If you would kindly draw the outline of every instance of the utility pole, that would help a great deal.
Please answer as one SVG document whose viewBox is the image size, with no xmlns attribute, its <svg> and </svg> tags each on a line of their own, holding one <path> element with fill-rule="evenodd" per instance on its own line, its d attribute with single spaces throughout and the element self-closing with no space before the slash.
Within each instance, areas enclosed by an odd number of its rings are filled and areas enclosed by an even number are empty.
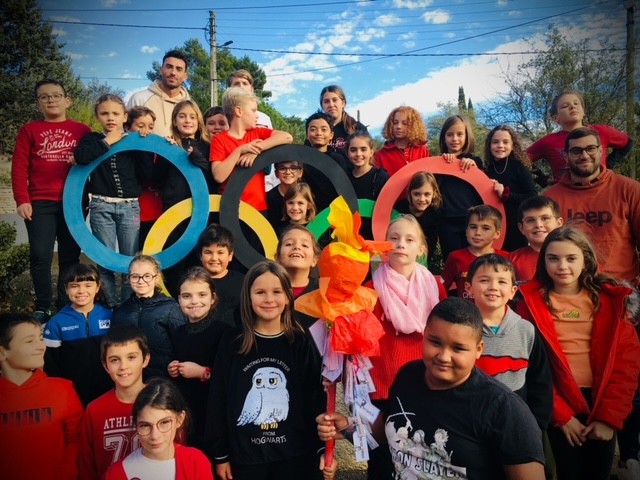
<svg viewBox="0 0 640 480">
<path fill-rule="evenodd" d="M 634 20 L 635 0 L 625 0 L 625 6 L 627 13 L 627 53 L 626 64 L 627 68 L 626 83 L 626 125 L 627 133 L 632 139 L 636 134 L 635 120 L 635 32 Z M 631 153 L 630 170 L 630 177 L 638 180 L 638 161 L 637 156 L 638 148 L 635 144 Z"/>
<path fill-rule="evenodd" d="M 209 29 L 210 37 L 210 45 L 211 67 L 210 73 L 211 81 L 211 98 L 210 107 L 217 106 L 218 95 L 217 66 L 217 51 L 216 28 L 216 21 L 215 12 L 211 10 L 210 15 Z"/>
</svg>

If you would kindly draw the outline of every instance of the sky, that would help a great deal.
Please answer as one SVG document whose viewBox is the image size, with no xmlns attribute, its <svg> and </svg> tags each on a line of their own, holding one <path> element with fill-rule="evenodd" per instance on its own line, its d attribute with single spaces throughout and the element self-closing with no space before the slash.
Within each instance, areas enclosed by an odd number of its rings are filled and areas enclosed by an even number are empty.
<svg viewBox="0 0 640 480">
<path fill-rule="evenodd" d="M 59 42 L 64 43 L 63 52 L 70 56 L 74 73 L 86 83 L 94 79 L 125 91 L 127 96 L 150 85 L 146 75 L 154 60 L 159 61 L 167 50 L 184 44 L 187 39 L 196 38 L 209 50 L 209 11 L 215 11 L 217 46 L 232 41 L 228 48 L 237 57 L 247 56 L 260 65 L 267 75 L 266 89 L 273 93 L 268 102 L 281 113 L 305 118 L 319 108 L 319 94 L 324 85 L 339 84 L 346 92 L 348 114 L 358 118 L 377 134 L 390 111 L 400 105 L 410 105 L 426 116 L 437 113 L 439 102 L 457 102 L 459 85 L 478 109 L 508 89 L 504 81 L 504 72 L 513 70 L 531 58 L 531 52 L 543 47 L 542 38 L 553 24 L 571 41 L 589 40 L 594 48 L 600 48 L 602 39 L 606 39 L 615 47 L 626 48 L 626 13 L 623 0 L 535 0 L 343 0 L 190 0 L 186 2 L 153 0 L 38 0 L 45 19 L 52 22 Z"/>
</svg>

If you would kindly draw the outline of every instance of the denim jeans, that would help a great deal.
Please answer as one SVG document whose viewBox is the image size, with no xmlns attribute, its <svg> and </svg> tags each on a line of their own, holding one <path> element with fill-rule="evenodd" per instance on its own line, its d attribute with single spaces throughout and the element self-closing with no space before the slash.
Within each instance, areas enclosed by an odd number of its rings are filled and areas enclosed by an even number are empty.
<svg viewBox="0 0 640 480">
<path fill-rule="evenodd" d="M 68 270 L 79 262 L 80 248 L 69 231 L 63 215 L 62 202 L 52 201 L 32 201 L 32 220 L 25 222 L 30 245 L 30 272 L 32 277 L 36 299 L 35 304 L 35 310 L 48 311 L 51 307 L 53 299 L 51 267 L 53 259 L 55 241 L 58 240 L 58 260 L 59 270 L 56 306 L 59 310 L 69 302 L 63 280 Z"/>
<path fill-rule="evenodd" d="M 90 215 L 89 216 L 92 233 L 99 241 L 109 248 L 123 255 L 132 256 L 136 254 L 139 248 L 138 244 L 140 224 L 140 213 L 139 204 L 137 198 L 129 202 L 111 203 L 93 197 L 89 204 Z M 115 273 L 98 265 L 98 269 L 100 273 L 109 305 L 114 306 L 118 304 L 116 292 Z M 126 300 L 132 292 L 128 283 L 123 280 L 121 294 L 122 301 Z"/>
</svg>

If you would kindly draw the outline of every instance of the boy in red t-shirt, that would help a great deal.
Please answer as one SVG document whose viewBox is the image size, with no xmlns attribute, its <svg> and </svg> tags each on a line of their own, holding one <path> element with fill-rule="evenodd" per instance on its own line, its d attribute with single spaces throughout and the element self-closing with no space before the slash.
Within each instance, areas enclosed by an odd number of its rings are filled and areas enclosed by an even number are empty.
<svg viewBox="0 0 640 480">
<path fill-rule="evenodd" d="M 30 315 L 18 313 L 2 313 L 0 317 L 0 464 L 2 468 L 2 478 L 8 480 L 28 479 L 49 480 L 78 479 L 77 467 L 80 436 L 80 424 L 83 413 L 82 405 L 70 380 L 48 377 L 43 371 L 45 347 L 41 323 Z"/>
<path fill-rule="evenodd" d="M 215 136 L 212 141 L 210 152 L 210 160 L 212 164 L 212 171 L 215 181 L 220 183 L 220 193 L 224 192 L 228 180 L 237 167 L 247 168 L 251 167 L 256 157 L 262 152 L 279 145 L 292 143 L 293 139 L 289 133 L 265 128 L 257 128 L 258 114 L 257 106 L 259 101 L 255 94 L 237 87 L 231 87 L 225 93 L 222 100 L 224 113 L 230 124 L 229 130 Z M 265 186 L 265 173 L 262 169 L 250 180 L 240 199 L 262 212 L 266 212 L 267 208 Z"/>
<path fill-rule="evenodd" d="M 449 290 L 455 282 L 457 290 L 457 295 L 464 298 L 474 299 L 466 290 L 467 274 L 472 262 L 478 257 L 485 254 L 494 253 L 507 257 L 509 252 L 493 249 L 493 242 L 500 237 L 503 219 L 501 212 L 495 207 L 488 205 L 480 205 L 469 208 L 467 215 L 467 222 L 466 235 L 469 247 L 451 252 L 446 261 L 442 274 L 442 279 L 445 289 Z"/>
<path fill-rule="evenodd" d="M 136 327 L 125 325 L 112 328 L 101 340 L 101 353 L 103 365 L 116 385 L 115 389 L 111 390 L 90 403 L 84 414 L 81 431 L 81 449 L 79 459 L 79 477 L 83 480 L 100 480 L 111 464 L 123 459 L 139 447 L 139 442 L 132 416 L 133 404 L 140 391 L 144 388 L 143 377 L 143 369 L 147 366 L 150 359 L 150 351 L 146 337 L 142 331 Z"/>
<path fill-rule="evenodd" d="M 34 317 L 44 324 L 52 314 L 50 310 L 53 300 L 51 268 L 53 259 L 54 245 L 57 239 L 59 272 L 56 306 L 58 310 L 69 302 L 65 291 L 63 279 L 71 267 L 79 262 L 80 248 L 69 231 L 63 215 L 62 198 L 65 181 L 73 163 L 73 154 L 81 138 L 91 131 L 89 126 L 66 118 L 66 111 L 71 105 L 71 99 L 67 96 L 64 86 L 56 80 L 46 79 L 38 82 L 35 87 L 36 108 L 43 113 L 44 119 L 24 124 L 17 137 L 12 162 L 12 187 L 18 215 L 24 219 L 30 246 L 30 269 L 36 298 Z"/>
<path fill-rule="evenodd" d="M 510 252 L 509 259 L 515 268 L 517 283 L 527 282 L 533 279 L 536 271 L 539 253 L 543 243 L 549 233 L 563 224 L 563 219 L 560 213 L 560 208 L 556 201 L 546 196 L 535 196 L 526 200 L 520 205 L 518 213 L 519 222 L 518 228 L 528 241 L 528 245 Z"/>
</svg>

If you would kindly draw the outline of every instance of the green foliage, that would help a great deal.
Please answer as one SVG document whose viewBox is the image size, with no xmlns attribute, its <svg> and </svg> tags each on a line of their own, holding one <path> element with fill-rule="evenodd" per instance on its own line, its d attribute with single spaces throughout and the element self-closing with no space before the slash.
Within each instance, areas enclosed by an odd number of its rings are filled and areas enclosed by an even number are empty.
<svg viewBox="0 0 640 480">
<path fill-rule="evenodd" d="M 441 112 L 426 119 L 426 123 L 428 135 L 428 147 L 431 155 L 436 156 L 440 155 L 439 140 L 442 126 L 448 117 L 454 115 L 460 115 L 468 119 L 471 125 L 475 142 L 475 150 L 472 154 L 483 157 L 484 145 L 488 131 L 486 127 L 478 122 L 474 109 L 466 110 L 460 111 L 459 106 L 455 106 L 452 102 L 445 103 L 439 102 L 437 105 Z M 460 106 L 465 103 L 459 103 Z"/>
<path fill-rule="evenodd" d="M 552 99 L 564 90 L 578 90 L 584 95 L 586 122 L 594 124 L 608 124 L 624 131 L 625 63 L 624 53 L 616 50 L 605 41 L 601 42 L 601 51 L 594 51 L 589 39 L 576 42 L 570 41 L 552 26 L 545 36 L 545 48 L 538 53 L 529 61 L 513 70 L 508 69 L 502 74 L 511 91 L 502 95 L 483 112 L 483 118 L 487 124 L 492 127 L 501 123 L 511 124 L 531 142 L 558 129 L 548 112 Z"/>
<path fill-rule="evenodd" d="M 16 278 L 29 269 L 29 244 L 13 245 L 16 238 L 16 229 L 12 224 L 2 221 L 0 224 L 0 293 L 1 291 L 0 301 L 3 303 L 7 302 L 16 292 L 15 283 Z"/>
<path fill-rule="evenodd" d="M 82 82 L 72 74 L 70 59 L 59 50 L 63 45 L 58 43 L 52 31 L 52 24 L 43 20 L 41 10 L 36 0 L 15 0 L 4 3 L 0 11 L 0 23 L 3 27 L 0 33 L 0 98 L 0 129 L 2 133 L 0 140 L 0 153 L 11 152 L 15 144 L 15 139 L 21 126 L 42 116 L 35 108 L 34 86 L 41 79 L 52 78 L 62 82 L 71 98 L 76 97 L 82 90 Z"/>
</svg>

